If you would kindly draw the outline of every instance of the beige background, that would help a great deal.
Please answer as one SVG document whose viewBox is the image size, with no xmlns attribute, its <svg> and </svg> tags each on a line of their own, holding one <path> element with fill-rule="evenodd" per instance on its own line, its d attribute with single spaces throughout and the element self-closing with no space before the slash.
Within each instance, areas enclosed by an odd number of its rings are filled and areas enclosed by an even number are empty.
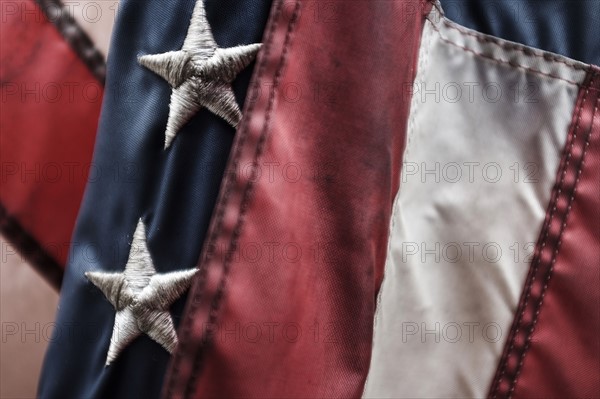
<svg viewBox="0 0 600 399">
<path fill-rule="evenodd" d="M 0 321 L 2 329 L 2 335 L 0 343 L 0 398 L 34 398 L 36 393 L 37 381 L 45 350 L 51 335 L 54 317 L 58 301 L 58 293 L 37 274 L 7 242 L 4 238 L 0 238 Z"/>
</svg>

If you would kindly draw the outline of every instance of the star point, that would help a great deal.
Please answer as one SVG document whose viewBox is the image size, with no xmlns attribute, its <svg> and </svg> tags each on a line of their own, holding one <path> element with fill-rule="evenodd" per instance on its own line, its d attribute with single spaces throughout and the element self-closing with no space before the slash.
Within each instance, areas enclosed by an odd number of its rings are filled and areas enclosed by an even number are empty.
<svg viewBox="0 0 600 399">
<path fill-rule="evenodd" d="M 116 310 L 114 326 L 106 361 L 107 366 L 114 362 L 123 349 L 140 335 L 144 333 L 167 350 L 172 353 L 178 343 L 177 336 L 169 309 L 172 304 L 184 294 L 191 284 L 197 269 L 190 269 L 161 274 L 156 272 L 146 244 L 146 233 L 144 224 L 140 218 L 136 228 L 130 248 L 128 259 L 124 272 L 120 273 L 111 273 L 91 271 L 85 273 L 85 277 L 101 291 Z"/>
<path fill-rule="evenodd" d="M 145 55 L 138 57 L 138 62 L 143 66 L 165 79 L 171 86 L 175 88 L 180 86 L 189 76 L 192 71 L 189 65 L 190 55 L 184 51 L 173 51 L 165 53 L 150 55 Z"/>
<path fill-rule="evenodd" d="M 231 84 L 238 74 L 252 62 L 261 48 L 261 44 L 251 44 L 222 49 L 217 46 L 206 17 L 203 0 L 197 0 L 187 35 L 181 50 L 149 55 L 139 56 L 138 63 L 157 74 L 167 81 L 172 89 L 169 113 L 165 134 L 165 150 L 169 147 L 178 133 L 192 118 L 203 107 L 222 118 L 235 128 L 241 119 L 242 114 L 233 92 Z"/>
</svg>

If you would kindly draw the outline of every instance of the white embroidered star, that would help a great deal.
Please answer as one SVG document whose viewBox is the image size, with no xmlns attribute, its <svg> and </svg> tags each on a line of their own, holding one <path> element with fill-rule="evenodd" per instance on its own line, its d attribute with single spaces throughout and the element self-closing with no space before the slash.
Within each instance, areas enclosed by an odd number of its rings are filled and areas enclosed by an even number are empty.
<svg viewBox="0 0 600 399">
<path fill-rule="evenodd" d="M 231 83 L 239 73 L 253 61 L 262 44 L 251 44 L 222 49 L 217 47 L 206 16 L 203 0 L 197 0 L 182 50 L 153 55 L 146 55 L 139 57 L 139 63 L 164 78 L 172 87 L 169 115 L 165 135 L 165 149 L 169 147 L 178 132 L 203 106 L 236 127 L 241 118 L 241 111 L 232 90 Z"/>
<path fill-rule="evenodd" d="M 114 326 L 106 361 L 107 366 L 114 361 L 124 348 L 142 333 L 146 333 L 152 339 L 164 347 L 168 352 L 172 353 L 176 346 L 178 341 L 172 318 L 169 312 L 170 306 L 188 289 L 197 270 L 192 269 L 162 274 L 157 274 L 147 247 L 145 227 L 140 218 L 134 234 L 127 263 L 124 273 L 86 272 L 85 277 L 101 290 L 116 310 Z"/>
</svg>

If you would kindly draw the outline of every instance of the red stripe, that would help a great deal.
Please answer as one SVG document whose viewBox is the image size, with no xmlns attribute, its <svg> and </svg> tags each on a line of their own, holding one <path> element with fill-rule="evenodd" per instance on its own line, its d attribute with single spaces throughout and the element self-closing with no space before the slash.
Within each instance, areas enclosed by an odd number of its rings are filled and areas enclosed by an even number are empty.
<svg viewBox="0 0 600 399">
<path fill-rule="evenodd" d="M 510 335 L 490 392 L 490 397 L 588 397 L 598 395 L 600 388 L 600 343 L 597 335 L 600 328 L 600 248 L 598 244 L 600 240 L 600 187 L 598 173 L 600 169 L 600 116 L 598 110 L 600 83 L 600 70 L 593 67 L 580 91 L 570 131 L 544 226 L 536 250 Z"/>
<path fill-rule="evenodd" d="M 201 263 L 201 275 L 192 290 L 180 332 L 180 342 L 165 382 L 165 397 L 360 397 L 369 367 L 376 296 L 382 278 L 393 199 L 397 192 L 412 83 L 423 19 L 420 2 L 363 1 L 322 3 L 302 0 L 294 3 L 277 1 L 267 32 L 253 85 L 257 99 L 248 102 L 230 161 L 230 172 L 224 182 Z M 249 175 L 247 166 L 257 163 L 261 175 Z M 373 21 L 377 21 L 378 29 L 373 31 Z"/>
<path fill-rule="evenodd" d="M 2 64 L 0 68 L 0 79 L 2 83 L 2 145 L 0 151 L 2 160 L 0 201 L 5 209 L 4 217 L 19 225 L 21 231 L 31 238 L 29 242 L 38 243 L 35 248 L 36 258 L 52 259 L 56 264 L 65 265 L 70 245 L 71 236 L 86 182 L 91 160 L 103 90 L 101 85 L 33 0 L 2 2 Z"/>
</svg>

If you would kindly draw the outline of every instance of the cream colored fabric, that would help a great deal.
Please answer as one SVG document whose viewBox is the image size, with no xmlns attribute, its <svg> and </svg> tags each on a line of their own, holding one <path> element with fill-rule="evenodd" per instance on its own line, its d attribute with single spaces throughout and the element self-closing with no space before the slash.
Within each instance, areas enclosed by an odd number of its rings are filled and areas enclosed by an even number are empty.
<svg viewBox="0 0 600 399">
<path fill-rule="evenodd" d="M 74 18 L 81 27 L 90 37 L 95 45 L 102 53 L 106 57 L 108 56 L 112 31 L 118 10 L 119 0 L 81 0 L 73 1 L 67 0 L 63 2 L 65 9 L 72 14 Z"/>
<path fill-rule="evenodd" d="M 491 41 L 486 37 L 444 20 L 434 8 L 425 25 L 409 122 L 408 144 L 405 151 L 401 187 L 395 202 L 385 274 L 377 311 L 372 362 L 364 396 L 371 398 L 394 397 L 485 397 L 510 327 L 528 269 L 530 256 L 541 229 L 578 92 L 577 83 L 584 79 L 583 65 L 499 40 Z"/>
</svg>

